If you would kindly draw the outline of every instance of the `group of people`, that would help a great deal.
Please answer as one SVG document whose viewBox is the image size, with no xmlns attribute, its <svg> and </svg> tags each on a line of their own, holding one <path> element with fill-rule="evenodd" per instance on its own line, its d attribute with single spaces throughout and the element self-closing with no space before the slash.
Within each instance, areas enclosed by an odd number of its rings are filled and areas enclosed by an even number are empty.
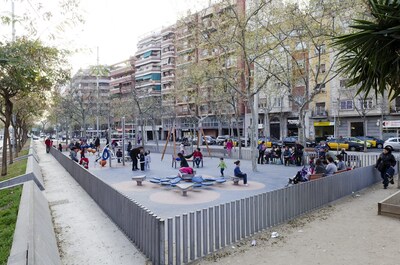
<svg viewBox="0 0 400 265">
<path fill-rule="evenodd" d="M 140 165 L 140 170 L 144 171 L 150 169 L 151 158 L 149 150 L 145 151 L 143 147 L 131 148 L 129 148 L 129 143 L 128 146 L 128 152 L 130 157 L 132 161 L 132 171 L 134 171 L 139 170 L 139 163 Z M 120 164 L 120 158 L 121 160 L 123 154 L 122 153 L 121 149 L 119 149 L 116 155 L 119 162 Z"/>
<path fill-rule="evenodd" d="M 267 164 L 279 161 L 282 165 L 288 166 L 292 164 L 299 166 L 303 163 L 303 154 L 304 146 L 298 143 L 296 143 L 293 147 L 285 146 L 283 152 L 280 146 L 274 146 L 273 145 L 271 149 L 267 149 L 266 144 L 263 140 L 257 147 L 259 153 L 258 158 L 258 164 Z"/>
</svg>

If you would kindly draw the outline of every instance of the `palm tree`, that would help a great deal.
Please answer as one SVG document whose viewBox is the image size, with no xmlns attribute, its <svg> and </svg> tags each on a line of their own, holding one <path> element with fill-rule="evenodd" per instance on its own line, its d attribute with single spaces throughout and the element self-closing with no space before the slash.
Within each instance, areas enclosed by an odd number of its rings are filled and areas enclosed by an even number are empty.
<svg viewBox="0 0 400 265">
<path fill-rule="evenodd" d="M 348 75 L 350 79 L 348 85 L 355 85 L 359 86 L 358 93 L 363 92 L 368 95 L 371 90 L 375 93 L 375 97 L 379 94 L 383 95 L 386 89 L 391 98 L 397 97 L 400 93 L 400 4 L 400 0 L 367 0 L 370 7 L 370 16 L 371 20 L 354 20 L 355 24 L 350 27 L 356 30 L 355 32 L 338 37 L 335 42 L 339 49 L 339 53 L 341 65 L 340 71 Z"/>
</svg>

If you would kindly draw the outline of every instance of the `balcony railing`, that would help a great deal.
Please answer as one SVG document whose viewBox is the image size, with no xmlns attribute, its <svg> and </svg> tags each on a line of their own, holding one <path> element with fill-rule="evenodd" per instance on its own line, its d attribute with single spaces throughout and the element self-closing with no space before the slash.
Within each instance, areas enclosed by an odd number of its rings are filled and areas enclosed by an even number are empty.
<svg viewBox="0 0 400 265">
<path fill-rule="evenodd" d="M 171 76 L 163 76 L 161 79 L 161 83 L 167 83 L 175 81 L 175 76 L 173 75 L 169 75 Z"/>
<path fill-rule="evenodd" d="M 134 79 L 133 77 L 129 75 L 130 76 L 125 76 L 120 78 L 112 79 L 110 82 L 110 87 L 114 87 L 117 86 L 122 83 L 132 83 Z"/>
<path fill-rule="evenodd" d="M 136 69 L 140 66 L 147 64 L 151 62 L 160 62 L 161 60 L 161 59 L 160 55 L 156 55 L 158 56 L 150 56 L 146 58 L 142 58 L 137 60 L 135 65 Z"/>
<path fill-rule="evenodd" d="M 316 109 L 312 111 L 312 116 L 315 117 L 326 117 L 328 116 L 328 112 L 324 109 Z"/>
</svg>

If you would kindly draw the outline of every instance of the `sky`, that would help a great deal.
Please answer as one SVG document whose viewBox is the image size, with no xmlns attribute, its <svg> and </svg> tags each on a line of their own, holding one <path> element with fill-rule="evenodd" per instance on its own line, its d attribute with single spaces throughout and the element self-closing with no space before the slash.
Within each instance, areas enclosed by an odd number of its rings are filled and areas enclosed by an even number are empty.
<svg viewBox="0 0 400 265">
<path fill-rule="evenodd" d="M 179 18 L 185 15 L 189 9 L 198 10 L 208 4 L 210 0 L 80 0 L 79 12 L 83 15 L 85 23 L 66 30 L 53 41 L 55 45 L 61 48 L 66 48 L 78 51 L 70 59 L 74 74 L 79 68 L 84 68 L 97 63 L 97 46 L 99 49 L 99 63 L 110 65 L 127 59 L 135 53 L 137 42 L 141 35 L 171 25 Z M 53 12 L 55 21 L 63 19 L 54 11 L 55 0 L 15 0 L 15 15 L 22 15 L 25 11 L 38 20 L 38 34 L 42 37 L 52 30 L 55 24 L 40 22 L 40 15 L 46 8 Z M 11 0 L 0 0 L 0 15 L 9 14 L 11 10 Z M 11 26 L 0 25 L 1 38 L 11 39 Z M 17 37 L 23 34 L 24 30 L 16 25 L 16 32 Z M 42 2 L 42 8 L 38 8 L 38 2 Z"/>
</svg>

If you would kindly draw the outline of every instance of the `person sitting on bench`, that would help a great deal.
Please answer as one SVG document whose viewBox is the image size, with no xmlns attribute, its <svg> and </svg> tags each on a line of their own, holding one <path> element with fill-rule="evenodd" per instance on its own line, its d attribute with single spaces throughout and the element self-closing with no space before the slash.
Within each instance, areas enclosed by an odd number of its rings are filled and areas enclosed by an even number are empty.
<svg viewBox="0 0 400 265">
<path fill-rule="evenodd" d="M 197 167 L 198 169 L 199 167 L 199 165 L 201 161 L 203 158 L 203 156 L 200 150 L 200 148 L 198 148 L 193 152 L 192 156 L 193 154 L 193 160 L 194 162 Z"/>
<path fill-rule="evenodd" d="M 247 181 L 247 174 L 242 172 L 241 173 L 240 166 L 240 160 L 235 161 L 234 163 L 236 166 L 234 170 L 234 176 L 239 178 L 243 178 L 244 185 L 247 186 L 248 186 Z"/>
<path fill-rule="evenodd" d="M 178 153 L 178 157 L 180 160 L 180 165 L 181 169 L 183 167 L 189 167 L 189 165 L 186 159 L 182 153 Z"/>
</svg>

